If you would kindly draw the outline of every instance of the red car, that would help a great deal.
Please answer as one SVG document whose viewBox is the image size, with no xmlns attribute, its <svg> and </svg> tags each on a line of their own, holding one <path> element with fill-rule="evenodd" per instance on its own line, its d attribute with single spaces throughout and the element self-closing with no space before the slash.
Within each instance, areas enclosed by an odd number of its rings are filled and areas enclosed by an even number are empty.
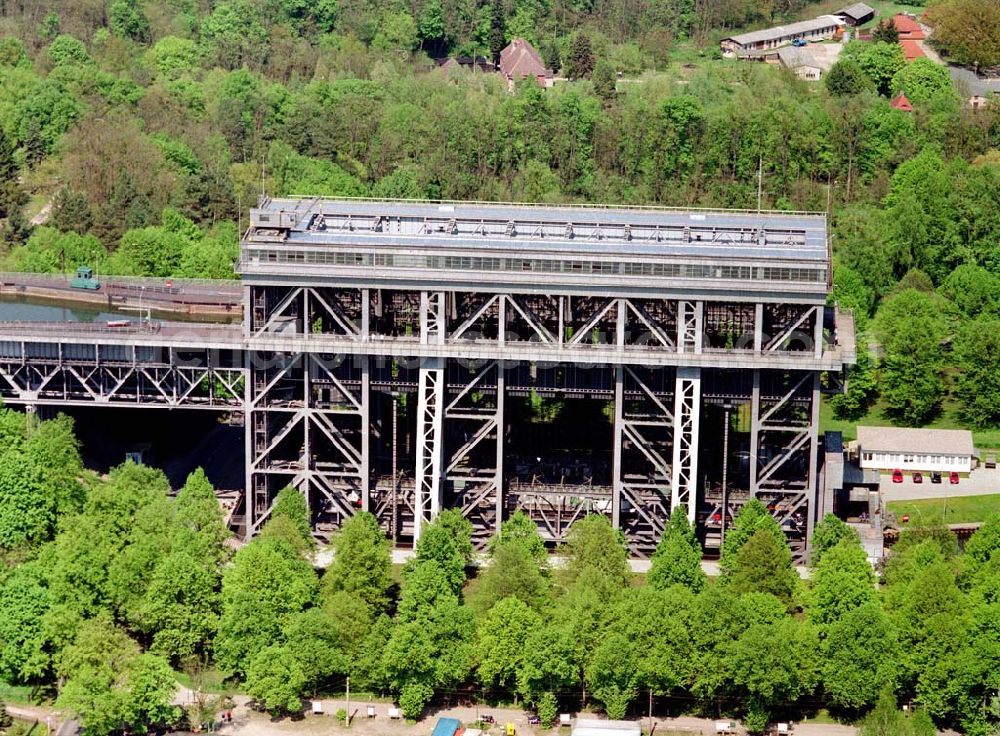
<svg viewBox="0 0 1000 736">
<path fill-rule="evenodd" d="M 892 475 L 892 483 L 903 483 L 903 475 L 900 469 L 894 469 Z"/>
<path fill-rule="evenodd" d="M 949 480 L 950 484 L 954 485 L 959 484 L 960 477 L 958 473 L 954 471 L 950 472 Z"/>
<path fill-rule="evenodd" d="M 923 478 L 921 473 L 915 472 L 912 476 L 912 480 L 914 484 L 919 484 L 923 482 Z"/>
</svg>

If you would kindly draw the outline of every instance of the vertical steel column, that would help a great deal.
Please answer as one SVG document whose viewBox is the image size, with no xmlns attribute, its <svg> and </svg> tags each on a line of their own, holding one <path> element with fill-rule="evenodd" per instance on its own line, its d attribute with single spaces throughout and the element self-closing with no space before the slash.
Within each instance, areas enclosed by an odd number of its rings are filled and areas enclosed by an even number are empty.
<svg viewBox="0 0 1000 736">
<path fill-rule="evenodd" d="M 439 357 L 421 359 L 419 374 L 417 417 L 417 450 L 415 474 L 415 496 L 414 543 L 419 539 L 422 526 L 440 511 L 442 500 L 442 486 L 444 443 L 443 432 L 443 418 L 446 399 L 445 390 L 444 359 Z M 420 310 L 420 327 L 421 343 L 425 345 L 435 344 L 443 345 L 445 341 L 445 297 L 443 292 L 425 292 L 421 293 Z"/>
<path fill-rule="evenodd" d="M 429 292 L 425 291 L 421 293 L 420 310 L 421 344 L 444 344 L 446 319 L 445 308 L 445 292 Z"/>
<path fill-rule="evenodd" d="M 758 456 L 760 448 L 760 370 L 756 368 L 753 372 L 753 379 L 751 401 L 751 420 L 749 457 L 750 465 L 750 495 L 755 496 L 757 492 L 757 480 L 759 468 L 759 461 Z"/>
<path fill-rule="evenodd" d="M 500 347 L 504 347 L 506 340 L 506 329 L 507 319 L 506 314 L 507 296 L 502 294 L 497 297 L 498 331 L 498 335 L 497 340 Z"/>
<path fill-rule="evenodd" d="M 816 501 L 817 497 L 818 471 L 818 441 L 820 402 L 820 372 L 814 372 L 813 379 L 810 430 L 810 442 L 808 484 L 805 491 L 808 506 L 807 513 L 807 528 L 806 545 L 807 555 L 810 548 L 818 510 Z"/>
<path fill-rule="evenodd" d="M 688 301 L 682 300 L 678 302 L 677 316 L 677 352 L 701 354 L 703 347 L 703 301 Z"/>
<path fill-rule="evenodd" d="M 624 374 L 624 367 L 619 363 L 615 368 L 614 379 L 615 383 L 614 404 L 613 435 L 612 501 L 612 524 L 616 529 L 620 528 L 621 504 L 623 487 L 622 476 L 622 459 L 624 435 L 623 428 L 623 402 L 624 392 L 623 388 Z"/>
<path fill-rule="evenodd" d="M 678 367 L 676 380 L 674 416 L 673 473 L 672 478 L 671 509 L 675 508 L 682 503 L 686 505 L 689 519 L 693 522 L 695 518 L 697 495 L 698 465 L 701 396 L 700 389 L 700 368 Z"/>
<path fill-rule="evenodd" d="M 303 288 L 302 293 L 303 305 L 301 318 L 302 322 L 302 333 L 307 339 L 312 333 L 312 326 L 310 320 L 310 295 L 313 289 L 307 288 Z"/>
<path fill-rule="evenodd" d="M 764 304 L 758 301 L 755 305 L 754 334 L 754 352 L 758 354 L 762 352 L 763 346 L 763 336 Z"/>
<path fill-rule="evenodd" d="M 370 360 L 368 356 L 359 356 L 361 363 L 361 394 L 360 398 L 361 448 L 359 468 L 362 510 L 371 512 L 370 499 L 370 485 L 371 473 L 370 450 L 371 421 L 370 412 L 371 403 L 370 390 Z M 367 313 L 363 320 L 364 340 L 367 335 Z"/>
<path fill-rule="evenodd" d="M 317 484 L 314 475 L 314 465 L 312 457 L 312 443 L 313 405 L 311 399 L 311 380 L 314 367 L 313 356 L 307 354 L 302 357 L 302 415 L 303 440 L 300 475 L 297 489 L 305 497 L 310 524 L 313 525 L 313 494 L 318 492 Z M 305 290 L 304 303 L 308 307 L 308 290 Z M 308 317 L 304 311 L 303 323 L 308 324 Z"/>
<path fill-rule="evenodd" d="M 361 307 L 361 323 L 360 327 L 361 333 L 361 342 L 368 342 L 370 338 L 370 289 L 360 289 Z"/>
<path fill-rule="evenodd" d="M 253 388 L 256 373 L 255 358 L 255 351 L 247 350 L 242 353 L 246 371 L 245 375 L 243 396 L 244 434 L 245 453 L 244 457 L 245 473 L 244 504 L 245 511 L 244 522 L 244 539 L 248 541 L 252 536 L 255 525 L 255 503 L 253 483 L 253 472 L 255 455 L 253 449 L 253 423 L 254 415 L 252 406 Z M 249 330 L 251 315 L 247 310 L 244 317 L 244 324 L 245 332 Z M 245 310 L 249 305 L 249 295 L 250 291 L 249 287 L 244 290 L 245 299 L 244 306 Z"/>
<path fill-rule="evenodd" d="M 697 301 L 695 304 L 694 327 L 695 331 L 695 353 L 700 355 L 703 351 L 704 329 L 704 301 Z M 700 382 L 699 384 L 699 398 L 700 396 Z"/>
<path fill-rule="evenodd" d="M 497 362 L 496 415 L 496 473 L 495 477 L 496 489 L 496 528 L 493 533 L 499 535 L 503 519 L 503 512 L 505 499 L 504 486 L 504 457 L 505 451 L 504 447 L 505 433 L 505 364 L 502 360 Z"/>
<path fill-rule="evenodd" d="M 815 311 L 814 338 L 814 357 L 818 359 L 822 358 L 823 348 L 825 306 L 816 306 Z"/>
<path fill-rule="evenodd" d="M 619 350 L 624 349 L 627 317 L 627 309 L 626 300 L 621 298 L 617 300 L 618 304 L 616 323 L 616 345 Z M 621 366 L 618 366 L 617 374 L 619 377 L 618 381 L 620 386 Z"/>
<path fill-rule="evenodd" d="M 424 359 L 419 374 L 417 421 L 417 452 L 415 473 L 416 511 L 414 522 L 414 542 L 420 538 L 422 526 L 436 515 L 441 509 L 443 449 L 443 418 L 445 399 L 444 361 L 440 358 Z"/>
<path fill-rule="evenodd" d="M 253 324 L 254 314 L 252 310 L 252 286 L 246 285 L 242 289 L 243 305 L 243 319 L 242 324 L 244 337 L 249 337 L 252 333 L 255 326 Z"/>
</svg>

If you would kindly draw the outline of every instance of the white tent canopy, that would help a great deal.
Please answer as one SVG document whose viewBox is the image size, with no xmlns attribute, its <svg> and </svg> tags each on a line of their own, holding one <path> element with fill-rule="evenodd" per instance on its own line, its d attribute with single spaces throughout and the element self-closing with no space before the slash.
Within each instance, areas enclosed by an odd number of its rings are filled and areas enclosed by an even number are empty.
<svg viewBox="0 0 1000 736">
<path fill-rule="evenodd" d="M 577 719 L 571 736 L 641 736 L 641 728 L 639 723 L 630 721 L 624 721 L 589 719 Z"/>
</svg>

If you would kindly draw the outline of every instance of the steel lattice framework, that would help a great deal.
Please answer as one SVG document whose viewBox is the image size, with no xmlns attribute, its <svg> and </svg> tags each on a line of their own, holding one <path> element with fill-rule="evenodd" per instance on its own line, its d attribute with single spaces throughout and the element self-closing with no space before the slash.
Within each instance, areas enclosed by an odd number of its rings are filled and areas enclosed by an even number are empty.
<svg viewBox="0 0 1000 736">
<path fill-rule="evenodd" d="M 580 515 L 602 512 L 624 532 L 635 554 L 650 555 L 673 509 L 683 504 L 709 546 L 717 546 L 732 515 L 750 496 L 761 497 L 784 528 L 800 558 L 817 515 L 819 393 L 855 359 L 851 316 L 825 306 L 831 268 L 824 215 L 807 214 L 304 199 L 266 200 L 252 212 L 238 267 L 244 290 L 243 328 L 168 325 L 156 330 L 117 331 L 81 326 L 67 333 L 46 334 L 36 325 L 0 325 L 0 395 L 9 402 L 195 406 L 242 413 L 246 429 L 246 530 L 252 534 L 266 521 L 276 492 L 291 484 L 309 500 L 318 535 L 327 535 L 358 509 L 370 510 L 397 544 L 413 543 L 424 524 L 443 508 L 461 508 L 481 546 L 515 509 L 526 511 L 544 537 L 556 544 Z M 581 423 L 564 418 L 585 405 L 593 409 Z"/>
</svg>

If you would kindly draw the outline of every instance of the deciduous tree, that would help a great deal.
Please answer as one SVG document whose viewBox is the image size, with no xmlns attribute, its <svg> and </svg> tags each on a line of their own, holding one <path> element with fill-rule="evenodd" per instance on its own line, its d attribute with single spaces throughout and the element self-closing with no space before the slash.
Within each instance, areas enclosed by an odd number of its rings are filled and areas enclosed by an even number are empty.
<svg viewBox="0 0 1000 736">
<path fill-rule="evenodd" d="M 727 586 L 737 595 L 748 592 L 759 592 L 772 594 L 790 607 L 794 604 L 799 586 L 799 578 L 792 564 L 791 553 L 783 537 L 766 528 L 759 528 L 742 546 L 737 553 L 730 572 L 726 576 Z"/>
<path fill-rule="evenodd" d="M 374 515 L 360 510 L 356 515 L 346 521 L 332 540 L 333 558 L 323 577 L 323 592 L 328 596 L 342 590 L 363 600 L 375 613 L 385 611 L 389 602 L 388 591 L 392 584 L 390 546 Z"/>
<path fill-rule="evenodd" d="M 526 644 L 529 637 L 541 624 L 540 616 L 519 598 L 507 597 L 495 604 L 489 611 L 478 629 L 478 640 L 476 646 L 477 670 L 480 681 L 487 687 L 498 687 L 507 689 L 513 686 L 526 652 Z"/>
<path fill-rule="evenodd" d="M 282 641 L 282 633 L 288 619 L 316 601 L 318 584 L 314 571 L 289 544 L 279 539 L 256 539 L 235 555 L 232 566 L 224 572 L 222 586 L 222 609 L 219 632 L 215 642 L 216 660 L 220 667 L 230 672 L 243 673 L 251 659 L 268 646 Z"/>
<path fill-rule="evenodd" d="M 809 615 L 814 622 L 821 625 L 834 623 L 854 609 L 876 601 L 875 577 L 864 550 L 857 539 L 845 538 L 826 551 L 815 566 L 811 581 L 811 595 Z"/>
<path fill-rule="evenodd" d="M 646 578 L 647 584 L 654 588 L 664 590 L 673 585 L 682 585 L 695 592 L 701 591 L 706 582 L 706 576 L 701 567 L 702 549 L 696 538 L 694 529 L 688 520 L 686 506 L 680 505 L 672 510 L 670 520 L 652 557 L 651 566 Z"/>
<path fill-rule="evenodd" d="M 1000 319 L 983 317 L 962 326 L 955 344 L 955 353 L 960 371 L 955 392 L 961 404 L 961 412 L 964 419 L 976 427 L 996 426 L 1000 421 Z"/>
<path fill-rule="evenodd" d="M 611 526 L 607 517 L 599 514 L 591 514 L 580 519 L 571 526 L 563 550 L 566 560 L 561 576 L 563 585 L 569 587 L 579 584 L 600 590 L 610 596 L 631 584 L 631 573 L 627 561 L 628 553 L 623 534 Z"/>
<path fill-rule="evenodd" d="M 881 370 L 880 392 L 891 414 L 906 424 L 918 425 L 928 420 L 937 409 L 944 395 L 944 386 L 941 374 L 940 346 L 945 330 L 941 309 L 932 296 L 911 289 L 898 293 L 885 303 L 877 315 L 876 328 L 885 352 Z"/>
<path fill-rule="evenodd" d="M 871 704 L 876 694 L 885 688 L 894 689 L 899 675 L 899 647 L 895 628 L 876 602 L 872 601 L 849 611 L 828 626 L 822 646 L 823 687 L 827 697 L 833 706 L 857 711 Z"/>
<path fill-rule="evenodd" d="M 307 684 L 307 679 L 295 657 L 282 645 L 272 645 L 263 649 L 250 660 L 246 673 L 246 691 L 273 714 L 298 713 L 301 709 L 301 696 Z"/>
<path fill-rule="evenodd" d="M 928 7 L 928 16 L 934 26 L 934 37 L 944 48 L 947 54 L 957 63 L 977 67 L 990 67 L 1000 62 L 1000 9 L 995 2 L 978 2 L 974 0 L 950 0 Z"/>
</svg>

